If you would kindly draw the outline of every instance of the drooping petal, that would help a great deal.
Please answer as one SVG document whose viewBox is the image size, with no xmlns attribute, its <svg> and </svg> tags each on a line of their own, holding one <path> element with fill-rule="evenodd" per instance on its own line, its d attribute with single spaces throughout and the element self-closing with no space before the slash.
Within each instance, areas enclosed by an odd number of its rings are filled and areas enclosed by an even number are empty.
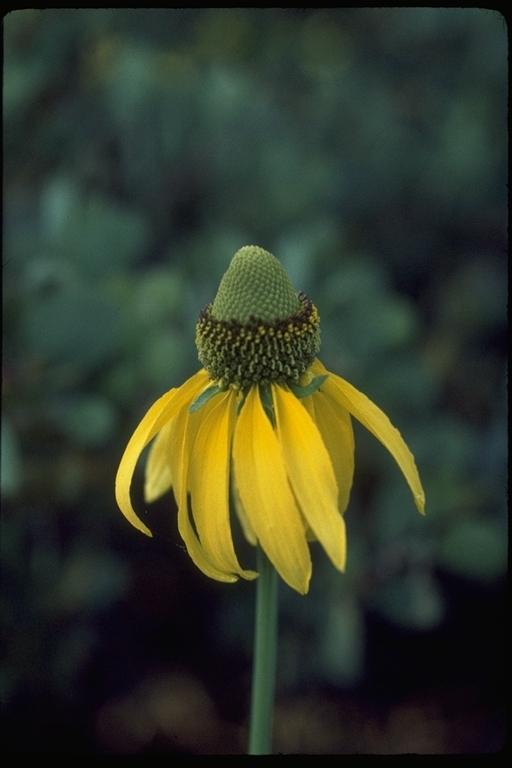
<svg viewBox="0 0 512 768">
<path fill-rule="evenodd" d="M 171 447 L 175 439 L 175 427 L 176 415 L 169 423 L 164 426 L 156 437 L 150 448 L 146 465 L 145 475 L 144 496 L 146 502 L 151 503 L 159 498 L 172 488 L 172 478 L 170 457 Z"/>
<path fill-rule="evenodd" d="M 166 424 L 170 421 L 172 417 L 183 409 L 188 409 L 192 403 L 201 392 L 204 389 L 210 384 L 209 376 L 203 368 L 190 378 L 180 387 L 175 392 L 175 397 L 172 403 L 169 403 L 168 407 L 163 410 L 155 424 L 155 434 Z"/>
<path fill-rule="evenodd" d="M 324 386 L 325 393 L 331 396 L 341 407 L 345 408 L 359 421 L 388 449 L 400 468 L 412 492 L 415 503 L 420 513 L 424 514 L 425 497 L 414 458 L 399 432 L 391 423 L 386 415 L 371 400 L 346 381 L 331 373 Z M 316 361 L 314 365 L 319 372 L 326 371 L 322 364 Z"/>
<path fill-rule="evenodd" d="M 218 581 L 231 583 L 238 580 L 238 576 L 224 571 L 215 566 L 197 537 L 190 519 L 188 503 L 188 487 L 187 483 L 190 464 L 192 459 L 191 448 L 201 424 L 202 419 L 212 406 L 212 401 L 204 405 L 200 410 L 194 413 L 184 410 L 177 415 L 175 428 L 177 440 L 173 443 L 171 457 L 171 471 L 174 481 L 174 492 L 178 507 L 178 530 L 185 544 L 189 555 L 194 563 L 205 575 Z"/>
<path fill-rule="evenodd" d="M 312 568 L 310 556 L 305 534 L 305 526 L 288 481 L 282 455 L 275 432 L 261 404 L 258 388 L 254 385 L 250 390 L 236 422 L 233 443 L 234 475 L 242 505 L 251 526 L 266 554 L 284 581 L 301 594 L 307 593 Z"/>
<path fill-rule="evenodd" d="M 180 443 L 184 438 L 188 412 L 190 405 L 197 397 L 197 393 L 204 389 L 204 387 L 211 388 L 209 379 L 199 379 L 197 388 L 188 392 L 187 397 L 191 401 L 185 404 L 161 430 L 150 448 L 146 465 L 144 495 L 146 502 L 151 503 L 175 486 L 176 498 L 179 498 L 179 487 L 181 467 L 181 456 L 182 452 Z M 204 406 L 201 412 L 201 416 L 205 414 Z"/>
<path fill-rule="evenodd" d="M 343 570 L 345 566 L 346 554 L 346 534 L 344 521 L 338 509 L 338 489 L 332 463 L 319 431 L 309 414 L 295 395 L 279 386 L 272 386 L 274 400 L 278 440 L 289 480 L 304 517 L 336 568 Z"/>
<path fill-rule="evenodd" d="M 223 572 L 239 574 L 245 578 L 255 578 L 257 574 L 251 571 L 246 571 L 241 568 L 234 551 L 229 514 L 229 493 L 231 446 L 235 418 L 236 396 L 232 390 L 215 396 L 210 409 L 202 418 L 189 454 L 190 459 L 187 484 L 191 494 L 192 513 L 200 541 L 212 564 Z"/>
<path fill-rule="evenodd" d="M 122 458 L 116 475 L 115 490 L 116 500 L 120 509 L 131 524 L 146 535 L 151 536 L 151 532 L 138 517 L 133 509 L 130 496 L 130 490 L 132 478 L 137 462 L 142 451 L 155 436 L 190 399 L 191 393 L 198 393 L 208 380 L 208 374 L 202 369 L 178 389 L 173 389 L 166 393 L 153 404 L 140 423 L 129 441 Z"/>
<path fill-rule="evenodd" d="M 151 532 L 136 515 L 133 509 L 130 494 L 131 481 L 140 454 L 156 433 L 155 425 L 164 409 L 171 403 L 177 390 L 173 389 L 164 395 L 149 409 L 132 436 L 125 450 L 116 475 L 115 488 L 116 501 L 123 514 L 133 526 L 147 535 L 152 536 Z"/>
<path fill-rule="evenodd" d="M 195 565 L 208 577 L 223 582 L 232 583 L 238 580 L 238 576 L 220 570 L 212 565 L 196 535 L 191 524 L 186 499 L 180 503 L 178 511 L 178 529 L 187 549 L 188 554 Z"/>
<path fill-rule="evenodd" d="M 314 406 L 314 421 L 319 430 L 332 462 L 338 488 L 338 509 L 343 515 L 348 505 L 354 472 L 354 434 L 350 415 L 347 410 L 334 403 L 323 391 L 318 391 L 310 398 L 305 398 L 303 402 L 312 399 Z"/>
<path fill-rule="evenodd" d="M 258 542 L 257 537 L 251 526 L 242 504 L 236 482 L 232 481 L 231 491 L 235 512 L 242 528 L 243 533 L 248 542 L 253 546 L 257 546 Z"/>
</svg>

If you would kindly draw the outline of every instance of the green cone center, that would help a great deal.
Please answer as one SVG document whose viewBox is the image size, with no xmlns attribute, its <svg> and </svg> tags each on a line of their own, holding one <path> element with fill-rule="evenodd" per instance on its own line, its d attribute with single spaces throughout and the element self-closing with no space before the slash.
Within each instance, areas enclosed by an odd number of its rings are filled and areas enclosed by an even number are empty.
<svg viewBox="0 0 512 768">
<path fill-rule="evenodd" d="M 235 254 L 229 268 L 222 279 L 214 302 L 202 310 L 196 330 L 196 341 L 200 360 L 212 379 L 224 387 L 244 388 L 253 384 L 288 382 L 298 383 L 300 376 L 312 365 L 319 347 L 319 319 L 317 310 L 305 294 L 297 294 L 280 262 L 271 254 L 257 246 L 246 246 Z"/>
<path fill-rule="evenodd" d="M 212 305 L 211 314 L 215 319 L 225 321 L 236 320 L 241 323 L 246 323 L 253 317 L 269 322 L 293 315 L 300 310 L 300 303 L 289 277 L 277 258 L 267 251 L 257 246 L 245 246 L 238 251 L 233 258 L 227 271 L 222 279 L 215 299 Z"/>
</svg>

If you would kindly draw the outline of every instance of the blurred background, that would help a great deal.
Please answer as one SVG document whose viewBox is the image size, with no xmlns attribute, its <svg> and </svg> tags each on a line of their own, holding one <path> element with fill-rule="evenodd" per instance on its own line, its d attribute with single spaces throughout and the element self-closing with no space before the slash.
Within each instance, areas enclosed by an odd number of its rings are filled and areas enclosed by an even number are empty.
<svg viewBox="0 0 512 768">
<path fill-rule="evenodd" d="M 255 585 L 211 582 L 195 568 L 181 545 L 172 495 L 147 508 L 142 501 L 142 466 L 136 477 L 134 499 L 156 537 L 148 539 L 125 522 L 112 497 L 115 472 L 127 440 L 152 401 L 199 369 L 193 333 L 201 306 L 212 299 L 232 256 L 242 245 L 259 244 L 280 258 L 295 285 L 313 298 L 322 318 L 322 362 L 371 397 L 391 417 L 415 455 L 427 496 L 427 517 L 419 517 L 401 474 L 380 443 L 356 425 L 356 479 L 348 512 L 348 569 L 338 574 L 316 546 L 310 595 L 302 598 L 281 584 L 280 652 L 274 741 L 276 753 L 489 753 L 500 749 L 504 739 L 507 405 L 506 381 L 507 33 L 505 19 L 493 10 L 448 8 L 320 9 L 19 10 L 4 17 L 4 140 L 2 502 L 2 662 L 0 679 L 5 745 L 10 752 L 70 754 L 237 754 L 246 750 Z M 254 553 L 242 545 L 244 565 L 251 568 Z"/>
</svg>

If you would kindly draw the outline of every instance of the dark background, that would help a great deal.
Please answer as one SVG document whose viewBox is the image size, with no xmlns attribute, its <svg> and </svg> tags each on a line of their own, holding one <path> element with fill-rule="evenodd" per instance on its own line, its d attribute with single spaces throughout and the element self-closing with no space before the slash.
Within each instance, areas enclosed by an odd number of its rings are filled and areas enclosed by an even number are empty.
<svg viewBox="0 0 512 768">
<path fill-rule="evenodd" d="M 402 476 L 380 444 L 356 426 L 356 478 L 348 515 L 348 569 L 341 576 L 316 546 L 310 595 L 301 597 L 282 585 L 279 665 L 274 751 L 285 753 L 488 753 L 500 749 L 504 739 L 507 405 L 506 379 L 507 33 L 505 19 L 492 9 L 365 8 L 331 10 L 28 10 L 11 12 L 4 20 L 4 149 L 2 519 L 2 671 L 0 677 L 5 745 L 10 752 L 69 754 L 244 753 L 247 737 L 254 584 L 219 585 L 198 573 L 181 545 L 171 496 L 150 507 L 145 518 L 157 534 L 151 541 L 129 526 L 116 507 L 112 485 L 123 448 L 148 406 L 170 386 L 178 386 L 198 368 L 193 331 L 201 306 L 214 297 L 220 279 L 237 248 L 254 243 L 272 251 L 320 310 L 323 363 L 366 393 L 389 415 L 415 454 L 427 497 L 426 518 L 418 516 Z M 138 508 L 144 514 L 141 471 L 135 481 Z M 242 561 L 251 568 L 254 553 L 241 545 Z"/>
</svg>

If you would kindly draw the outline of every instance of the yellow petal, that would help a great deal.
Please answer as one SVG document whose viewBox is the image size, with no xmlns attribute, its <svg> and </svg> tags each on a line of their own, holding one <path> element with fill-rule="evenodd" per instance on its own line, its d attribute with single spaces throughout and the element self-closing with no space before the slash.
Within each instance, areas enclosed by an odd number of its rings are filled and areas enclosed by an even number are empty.
<svg viewBox="0 0 512 768">
<path fill-rule="evenodd" d="M 136 515 L 131 502 L 130 491 L 131 483 L 136 464 L 142 451 L 159 430 L 154 428 L 163 410 L 172 402 L 177 390 L 173 389 L 164 395 L 149 409 L 132 436 L 126 448 L 120 463 L 116 477 L 115 486 L 116 501 L 121 511 L 132 525 L 147 535 L 152 536 L 151 532 Z"/>
<path fill-rule="evenodd" d="M 187 410 L 196 398 L 210 383 L 209 376 L 203 368 L 195 374 L 180 387 L 175 392 L 175 397 L 173 401 L 167 408 L 162 410 L 160 416 L 155 424 L 155 434 L 166 424 L 170 421 L 172 417 L 183 409 Z"/>
<path fill-rule="evenodd" d="M 179 485 L 182 452 L 180 442 L 184 437 L 188 411 L 191 404 L 206 386 L 212 385 L 207 376 L 199 376 L 193 386 L 183 391 L 184 402 L 178 413 L 174 415 L 170 422 L 161 429 L 150 449 L 146 466 L 144 495 L 146 501 L 150 503 L 164 494 L 174 485 Z M 179 486 L 176 490 L 176 497 L 179 498 Z M 204 409 L 200 411 L 204 415 Z"/>
<path fill-rule="evenodd" d="M 252 386 L 236 422 L 233 445 L 234 470 L 235 480 L 243 507 L 250 525 L 266 554 L 284 581 L 301 594 L 307 593 L 312 568 L 310 556 L 305 534 L 305 526 L 288 482 L 280 448 L 274 430 L 261 404 L 258 387 Z"/>
<path fill-rule="evenodd" d="M 188 554 L 195 565 L 208 577 L 222 582 L 233 583 L 239 578 L 231 573 L 224 572 L 213 566 L 206 553 L 199 541 L 192 527 L 189 516 L 186 499 L 180 502 L 178 513 L 178 529 L 187 549 Z"/>
<path fill-rule="evenodd" d="M 289 480 L 304 517 L 336 568 L 343 570 L 345 566 L 346 554 L 346 534 L 344 521 L 338 509 L 338 490 L 335 475 L 329 455 L 318 429 L 306 410 L 296 396 L 279 386 L 272 386 L 276 417 L 277 435 Z"/>
<path fill-rule="evenodd" d="M 247 540 L 252 546 L 256 546 L 258 542 L 256 535 L 252 529 L 242 504 L 236 483 L 233 480 L 231 490 L 232 497 L 236 514 L 240 523 L 244 535 Z"/>
<path fill-rule="evenodd" d="M 191 492 L 192 513 L 200 541 L 212 564 L 220 570 L 227 573 L 236 573 L 246 578 L 255 578 L 257 573 L 242 570 L 234 551 L 229 514 L 229 492 L 231 445 L 235 417 L 236 395 L 231 391 L 216 395 L 212 402 L 212 407 L 201 417 L 201 408 L 198 414 L 201 420 L 191 451 L 187 485 Z"/>
<path fill-rule="evenodd" d="M 372 401 L 346 381 L 331 373 L 323 386 L 326 394 L 331 396 L 341 407 L 345 408 L 369 430 L 389 451 L 399 466 L 412 492 L 415 503 L 420 513 L 424 514 L 425 497 L 414 458 L 399 432 L 391 423 L 388 418 Z M 314 365 L 319 373 L 327 372 L 321 363 L 316 361 Z"/>
<path fill-rule="evenodd" d="M 353 480 L 354 468 L 354 434 L 350 415 L 346 409 L 340 408 L 338 404 L 334 402 L 322 391 L 318 391 L 309 398 L 304 398 L 303 403 L 312 399 L 314 406 L 314 414 L 313 419 L 319 430 L 330 457 L 334 471 L 338 488 L 338 508 L 340 512 L 344 513 L 348 505 Z"/>
<path fill-rule="evenodd" d="M 191 414 L 186 410 L 178 414 L 176 421 L 176 437 L 171 458 L 171 470 L 174 481 L 174 490 L 178 507 L 178 530 L 185 544 L 189 555 L 194 563 L 205 575 L 218 581 L 231 583 L 237 581 L 239 577 L 231 573 L 227 573 L 214 565 L 197 537 L 190 520 L 188 505 L 187 480 L 191 458 L 191 447 L 194 443 L 195 437 L 201 425 L 201 420 L 204 415 L 212 406 L 211 400 L 195 413 Z"/>
<path fill-rule="evenodd" d="M 150 537 L 151 532 L 135 513 L 131 502 L 130 493 L 131 482 L 138 459 L 142 451 L 160 430 L 189 399 L 190 393 L 202 388 L 209 378 L 203 369 L 196 374 L 178 389 L 173 389 L 166 393 L 153 404 L 137 427 L 126 448 L 120 463 L 116 477 L 115 486 L 116 500 L 121 511 L 133 526 Z"/>
<path fill-rule="evenodd" d="M 176 416 L 168 424 L 163 427 L 155 439 L 150 449 L 147 461 L 145 475 L 144 497 L 146 502 L 150 503 L 156 500 L 172 488 L 172 478 L 170 457 L 173 443 L 175 439 L 174 431 Z"/>
<path fill-rule="evenodd" d="M 190 453 L 190 447 L 193 443 L 196 434 L 202 419 L 213 403 L 209 402 L 204 405 L 199 412 L 192 414 L 189 411 L 190 405 L 181 409 L 176 415 L 173 420 L 173 438 L 169 443 L 169 456 L 170 472 L 172 479 L 172 487 L 177 505 L 181 497 L 181 483 L 184 476 L 186 484 L 187 479 L 183 466 L 184 457 L 188 457 Z M 189 490 L 188 485 L 184 491 Z M 192 402 L 196 399 L 195 397 L 190 401 Z"/>
<path fill-rule="evenodd" d="M 144 497 L 148 503 L 157 499 L 169 490 L 174 484 L 176 500 L 179 498 L 179 485 L 181 474 L 182 446 L 185 436 L 185 429 L 189 407 L 203 389 L 211 384 L 207 377 L 199 376 L 193 383 L 191 378 L 181 389 L 183 400 L 182 406 L 169 422 L 160 431 L 151 447 L 146 465 L 146 476 L 144 488 Z"/>
</svg>

